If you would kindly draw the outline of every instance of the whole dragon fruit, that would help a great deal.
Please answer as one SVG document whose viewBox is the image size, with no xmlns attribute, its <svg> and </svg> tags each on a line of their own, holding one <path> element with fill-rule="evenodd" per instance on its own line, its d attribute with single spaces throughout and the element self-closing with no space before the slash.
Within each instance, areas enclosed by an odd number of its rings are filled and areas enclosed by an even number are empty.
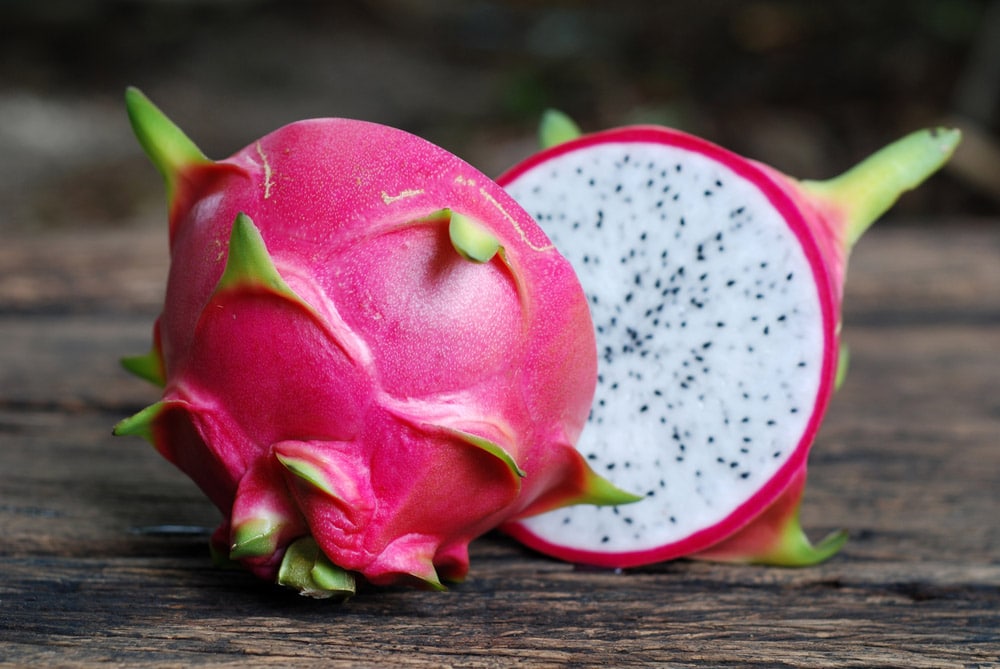
<svg viewBox="0 0 1000 669">
<path fill-rule="evenodd" d="M 164 387 L 162 400 L 116 425 L 115 433 L 146 436 L 163 456 L 191 477 L 225 516 L 211 542 L 217 555 L 317 598 L 354 592 L 356 574 L 373 584 L 408 583 L 440 588 L 442 580 L 460 580 L 468 570 L 468 541 L 502 522 L 572 503 L 622 503 L 632 498 L 593 473 L 573 447 L 588 413 L 595 383 L 596 351 L 586 300 L 573 271 L 527 214 L 495 183 L 443 149 L 397 129 L 354 120 L 322 119 L 294 123 L 271 133 L 224 161 L 212 162 L 138 90 L 129 89 L 125 98 L 134 131 L 168 185 L 171 265 L 163 311 L 155 326 L 152 352 L 124 361 L 129 370 Z"/>
<path fill-rule="evenodd" d="M 627 127 L 577 137 L 574 124 L 558 114 L 543 124 L 543 143 L 553 144 L 498 179 L 533 216 L 576 268 L 587 293 L 597 333 L 599 369 L 594 409 L 577 445 L 592 465 L 621 487 L 646 495 L 642 502 L 625 508 L 570 508 L 507 524 L 504 529 L 529 546 L 567 560 L 619 568 L 685 556 L 727 561 L 804 565 L 822 561 L 840 550 L 847 533 L 835 532 L 814 546 L 800 528 L 798 511 L 806 477 L 807 456 L 846 357 L 838 362 L 841 302 L 848 251 L 865 229 L 905 191 L 916 186 L 946 161 L 960 140 L 957 130 L 923 130 L 892 144 L 839 177 L 825 182 L 799 181 L 698 138 L 658 126 Z"/>
</svg>

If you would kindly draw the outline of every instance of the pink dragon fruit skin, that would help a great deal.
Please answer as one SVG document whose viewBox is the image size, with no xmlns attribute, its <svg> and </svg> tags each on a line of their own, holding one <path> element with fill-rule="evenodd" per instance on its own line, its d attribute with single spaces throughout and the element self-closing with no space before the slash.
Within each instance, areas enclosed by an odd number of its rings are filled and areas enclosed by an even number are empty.
<svg viewBox="0 0 1000 669">
<path fill-rule="evenodd" d="M 136 135 L 166 180 L 170 211 L 170 268 L 164 308 L 155 326 L 151 354 L 124 361 L 129 370 L 164 386 L 162 400 L 116 426 L 116 433 L 146 436 L 163 456 L 191 477 L 225 516 L 213 539 L 213 550 L 258 574 L 316 596 L 353 591 L 353 573 L 376 585 L 402 582 L 440 587 L 442 580 L 460 580 L 468 570 L 468 541 L 503 522 L 571 503 L 620 503 L 633 499 L 594 474 L 573 447 L 589 410 L 596 378 L 596 349 L 587 304 L 574 272 L 528 215 L 493 182 L 448 152 L 405 132 L 370 123 L 339 119 L 308 120 L 280 128 L 224 161 L 211 162 L 137 90 L 129 89 L 126 100 Z"/>
</svg>

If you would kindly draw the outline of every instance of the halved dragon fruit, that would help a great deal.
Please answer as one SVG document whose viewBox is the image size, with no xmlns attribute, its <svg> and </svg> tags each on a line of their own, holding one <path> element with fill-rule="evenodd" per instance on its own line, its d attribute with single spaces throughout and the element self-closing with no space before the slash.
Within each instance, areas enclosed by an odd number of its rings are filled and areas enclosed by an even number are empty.
<svg viewBox="0 0 1000 669">
<path fill-rule="evenodd" d="M 373 584 L 412 583 L 436 587 L 467 574 L 469 541 L 502 521 L 573 503 L 622 503 L 632 498 L 597 477 L 573 447 L 590 408 L 596 373 L 594 334 L 583 292 L 573 271 L 527 214 L 497 184 L 444 150 L 400 130 L 360 121 L 323 119 L 294 123 L 271 133 L 224 161 L 212 162 L 139 91 L 127 91 L 128 112 L 139 140 L 166 180 L 169 199 L 171 269 L 151 354 L 126 360 L 128 369 L 165 387 L 161 400 L 115 427 L 116 434 L 140 434 L 198 484 L 225 516 L 212 541 L 216 554 L 315 597 L 354 592 L 356 574 Z"/>
<path fill-rule="evenodd" d="M 543 127 L 543 142 L 555 144 L 507 172 L 498 180 L 538 221 L 577 270 L 587 294 L 597 333 L 599 367 L 596 399 L 578 446 L 591 465 L 620 487 L 646 495 L 642 502 L 626 507 L 568 508 L 504 525 L 506 531 L 529 546 L 565 560 L 611 567 L 628 567 L 684 556 L 718 560 L 793 565 L 814 564 L 838 552 L 847 535 L 837 531 L 813 546 L 799 526 L 798 511 L 806 476 L 807 455 L 838 378 L 840 308 L 848 251 L 865 229 L 906 190 L 914 187 L 945 163 L 960 139 L 957 130 L 937 129 L 918 132 L 894 143 L 831 182 L 799 181 L 688 134 L 657 126 L 626 127 L 573 138 L 573 125 L 558 115 Z"/>
</svg>

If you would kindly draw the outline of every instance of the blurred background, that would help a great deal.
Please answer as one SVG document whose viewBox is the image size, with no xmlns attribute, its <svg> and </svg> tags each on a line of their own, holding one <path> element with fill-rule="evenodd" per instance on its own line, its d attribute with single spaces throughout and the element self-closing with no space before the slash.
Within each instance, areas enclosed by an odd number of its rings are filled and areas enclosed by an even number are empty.
<svg viewBox="0 0 1000 669">
<path fill-rule="evenodd" d="M 800 177 L 829 177 L 891 140 L 921 126 L 958 121 L 968 138 L 952 168 L 903 201 L 890 217 L 899 225 L 936 219 L 988 220 L 1000 211 L 1000 0 L 880 0 L 829 2 L 782 0 L 616 1 L 444 0 L 365 0 L 337 2 L 283 0 L 0 0 L 0 230 L 161 224 L 164 216 L 161 183 L 130 134 L 121 98 L 126 85 L 138 85 L 174 119 L 210 157 L 222 158 L 282 124 L 309 116 L 345 116 L 386 123 L 420 134 L 494 175 L 533 151 L 539 114 L 550 105 L 572 114 L 587 131 L 644 120 L 671 125 L 703 136 Z"/>
</svg>

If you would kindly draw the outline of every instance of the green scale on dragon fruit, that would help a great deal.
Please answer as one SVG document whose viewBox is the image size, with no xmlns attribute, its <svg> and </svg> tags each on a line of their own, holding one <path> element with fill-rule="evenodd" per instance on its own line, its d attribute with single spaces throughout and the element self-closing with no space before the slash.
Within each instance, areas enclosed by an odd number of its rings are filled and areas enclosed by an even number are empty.
<svg viewBox="0 0 1000 669">
<path fill-rule="evenodd" d="M 346 119 L 316 119 L 286 125 L 222 161 L 211 161 L 139 91 L 130 88 L 126 97 L 130 119 L 141 144 L 165 179 L 168 195 L 170 268 L 163 310 L 155 325 L 151 353 L 125 360 L 126 368 L 162 387 L 161 400 L 116 426 L 115 433 L 143 436 L 199 486 L 224 516 L 210 543 L 217 558 L 314 597 L 348 597 L 361 581 L 374 585 L 409 584 L 433 588 L 464 577 L 469 567 L 468 543 L 500 523 L 573 503 L 622 504 L 635 499 L 596 475 L 574 447 L 592 402 L 597 365 L 593 326 L 581 287 L 571 267 L 530 218 L 498 185 L 450 153 L 411 134 L 381 125 Z"/>
<path fill-rule="evenodd" d="M 596 398 L 577 446 L 591 465 L 620 487 L 645 496 L 642 502 L 624 507 L 572 507 L 504 525 L 506 531 L 529 546 L 564 560 L 610 567 L 630 567 L 680 557 L 787 565 L 811 565 L 834 555 L 846 541 L 846 531 L 835 532 L 813 545 L 800 527 L 798 511 L 805 484 L 808 453 L 847 360 L 839 344 L 841 302 L 848 252 L 864 230 L 906 192 L 944 164 L 959 142 L 958 131 L 941 128 L 916 132 L 883 149 L 841 176 L 826 182 L 799 181 L 684 132 L 653 126 L 626 127 L 581 136 L 569 118 L 552 112 L 542 124 L 543 150 L 501 176 L 499 182 L 531 213 L 579 273 L 596 329 L 599 363 Z"/>
</svg>

